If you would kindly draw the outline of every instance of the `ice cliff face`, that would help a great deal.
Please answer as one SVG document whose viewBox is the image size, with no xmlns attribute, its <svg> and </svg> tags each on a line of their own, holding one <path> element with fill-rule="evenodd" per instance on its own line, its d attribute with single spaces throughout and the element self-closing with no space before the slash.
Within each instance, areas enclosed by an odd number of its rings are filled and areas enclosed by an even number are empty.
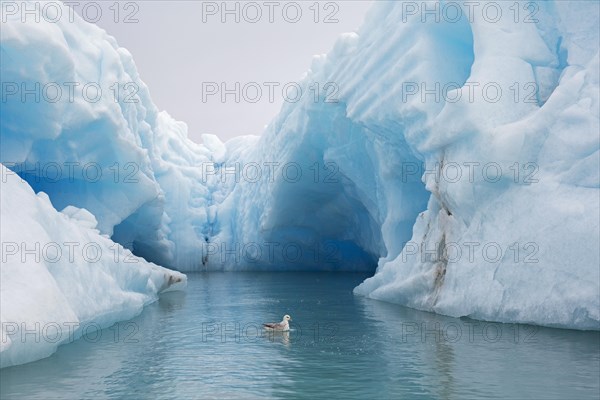
<svg viewBox="0 0 600 400">
<path fill-rule="evenodd" d="M 464 65 L 469 57 L 445 58 L 443 70 L 455 65 L 469 68 L 465 81 L 498 86 L 502 91 L 502 96 L 476 94 L 471 102 L 463 86 L 460 101 L 428 104 L 422 109 L 423 123 L 410 124 L 403 134 L 419 158 L 425 160 L 424 185 L 431 194 L 425 211 L 416 218 L 412 238 L 400 253 L 381 261 L 377 274 L 355 289 L 358 294 L 455 316 L 560 326 L 599 329 L 599 255 L 597 249 L 599 234 L 599 175 L 598 30 L 598 3 L 539 3 L 538 23 L 516 23 L 508 18 L 493 24 L 478 17 L 470 24 L 473 40 L 461 33 L 462 43 L 473 50 L 472 66 Z M 441 33 L 433 41 L 449 48 L 456 43 L 451 33 Z M 517 87 L 536 89 L 530 98 L 515 97 Z M 402 114 L 409 104 L 396 104 L 394 120 L 406 121 Z M 389 18 L 400 19 L 397 7 L 387 13 Z M 438 53 L 434 50 L 416 59 L 430 59 Z M 372 112 L 368 117 L 358 116 L 364 123 L 371 124 Z M 502 14 L 510 15 L 507 3 Z M 386 120 L 388 116 L 377 116 L 376 121 Z M 442 86 L 448 81 L 440 77 Z"/>
<path fill-rule="evenodd" d="M 201 177 L 201 163 L 209 163 L 216 150 L 188 141 L 186 124 L 174 121 L 166 112 L 159 112 L 150 99 L 147 87 L 140 79 L 130 53 L 119 47 L 114 39 L 96 26 L 85 22 L 75 15 L 72 23 L 68 17 L 68 8 L 63 6 L 60 19 L 43 18 L 37 23 L 31 18 L 22 23 L 20 13 L 3 15 L 1 44 L 2 104 L 0 161 L 23 177 L 35 190 L 47 193 L 55 207 L 60 210 L 69 205 L 87 209 L 97 217 L 99 232 L 109 235 L 141 256 L 167 266 L 188 266 L 202 256 L 197 250 L 206 227 L 210 190 Z"/>
<path fill-rule="evenodd" d="M 533 10 L 525 3 L 500 3 L 501 11 L 461 8 L 461 18 L 427 16 L 412 2 L 376 2 L 359 33 L 343 35 L 329 55 L 316 57 L 302 84 L 303 98 L 286 105 L 260 138 L 237 138 L 225 144 L 207 134 L 200 146 L 188 140 L 185 125 L 156 110 L 129 54 L 104 32 L 77 19 L 76 23 L 25 24 L 13 19 L 2 25 L 2 81 L 20 86 L 3 85 L 0 160 L 23 177 L 36 192 L 44 191 L 57 210 L 70 206 L 88 210 L 98 222 L 98 230 L 150 261 L 182 270 L 300 269 L 373 270 L 375 275 L 356 288 L 356 294 L 450 315 L 584 329 L 600 329 L 599 213 L 600 189 L 598 2 L 539 2 Z M 35 83 L 59 82 L 99 83 L 104 95 L 95 103 L 77 94 L 72 102 L 64 94 L 58 102 L 21 100 L 21 83 L 34 87 Z M 447 7 L 455 3 L 426 1 L 428 9 Z M 57 163 L 63 175 L 58 180 L 48 166 Z M 2 202 L 2 218 L 17 206 Z M 2 281 L 2 293 L 18 290 Z M 314 85 L 322 88 L 315 99 Z"/>
<path fill-rule="evenodd" d="M 539 2 L 534 19 L 516 21 L 507 2 L 499 11 L 504 17 L 493 21 L 488 14 L 472 12 L 455 21 L 423 17 L 410 2 L 377 3 L 359 33 L 344 35 L 329 55 L 316 58 L 304 86 L 334 82 L 339 88 L 337 104 L 306 97 L 302 103 L 286 106 L 245 158 L 251 161 L 335 165 L 337 183 L 313 182 L 313 175 L 292 185 L 284 178 L 259 184 L 242 181 L 219 209 L 219 218 L 236 223 L 222 225 L 223 242 L 262 243 L 276 239 L 304 244 L 308 255 L 316 243 L 333 243 L 340 266 L 357 269 L 379 258 L 377 273 L 356 289 L 357 294 L 450 315 L 547 325 L 599 329 L 600 260 L 597 249 L 599 234 L 599 196 L 598 3 Z"/>
<path fill-rule="evenodd" d="M 0 164 L 2 180 L 0 199 L 2 207 L 2 220 L 0 232 L 2 239 L 2 256 L 0 301 L 2 305 L 0 319 L 0 353 L 1 367 L 24 363 L 46 357 L 53 353 L 60 344 L 66 343 L 86 334 L 93 338 L 95 329 L 105 328 L 120 320 L 131 318 L 141 312 L 143 306 L 155 300 L 160 292 L 185 287 L 186 275 L 147 262 L 98 232 L 95 217 L 85 210 L 70 206 L 61 212 L 56 211 L 46 194 L 41 192 L 36 195 L 26 182 Z"/>
</svg>

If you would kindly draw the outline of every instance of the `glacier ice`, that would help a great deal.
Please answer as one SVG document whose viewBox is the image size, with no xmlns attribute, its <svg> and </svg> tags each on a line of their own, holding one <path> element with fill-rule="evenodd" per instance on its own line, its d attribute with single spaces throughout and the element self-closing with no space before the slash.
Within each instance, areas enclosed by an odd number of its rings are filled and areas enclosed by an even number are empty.
<svg viewBox="0 0 600 400">
<path fill-rule="evenodd" d="M 306 98 L 299 104 L 287 104 L 256 145 L 247 150 L 245 159 L 254 161 L 301 162 L 305 165 L 333 163 L 339 170 L 339 183 L 290 183 L 282 179 L 258 183 L 241 181 L 219 207 L 219 218 L 236 223 L 221 224 L 215 240 L 231 243 L 263 243 L 275 240 L 304 243 L 310 256 L 315 243 L 334 243 L 340 263 L 329 267 L 361 268 L 378 258 L 377 273 L 354 290 L 357 294 L 445 314 L 490 320 L 587 329 L 600 329 L 599 213 L 598 4 L 553 2 L 541 3 L 537 23 L 523 24 L 507 19 L 491 24 L 481 16 L 471 21 L 424 23 L 419 15 L 406 15 L 401 2 L 377 3 L 358 34 L 345 34 L 327 56 L 316 57 L 305 81 L 305 88 L 317 83 L 335 82 L 339 88 L 339 102 L 334 104 Z M 487 85 L 505 91 L 503 96 L 476 89 Z M 437 85 L 453 88 L 442 96 L 434 90 Z M 528 87 L 536 87 L 535 96 L 525 94 Z M 321 254 L 319 268 L 328 267 Z M 509 4 L 504 4 L 504 15 L 510 15 Z M 286 261 L 275 259 L 274 269 Z M 224 267 L 239 266 L 225 260 Z"/>
<path fill-rule="evenodd" d="M 110 326 L 116 321 L 131 318 L 141 312 L 143 306 L 155 300 L 160 292 L 185 288 L 186 276 L 145 261 L 95 230 L 96 218 L 86 210 L 70 206 L 61 212 L 56 211 L 45 192 L 35 193 L 27 183 L 0 164 L 2 179 L 0 195 L 2 210 L 1 234 L 2 240 L 2 265 L 0 269 L 1 335 L 0 359 L 2 367 L 23 363 L 46 357 L 55 351 L 58 345 L 74 340 L 84 334 L 93 335 L 94 330 Z"/>
<path fill-rule="evenodd" d="M 348 248 L 342 245 L 346 240 L 379 262 L 375 275 L 355 289 L 356 294 L 454 316 L 468 316 L 480 319 L 586 329 L 600 329 L 599 188 L 598 3 L 541 2 L 537 23 L 521 24 L 507 18 L 492 24 L 480 16 L 455 22 L 423 22 L 420 15 L 405 15 L 402 1 L 376 4 L 358 34 L 343 35 L 330 54 L 316 58 L 304 84 L 335 82 L 340 90 L 337 105 L 307 98 L 300 104 L 287 104 L 256 145 L 248 151 L 250 160 L 333 162 L 339 169 L 340 185 L 287 185 L 282 181 L 260 185 L 241 182 L 219 208 L 219 215 L 236 223 L 224 225 L 219 234 L 243 243 L 268 241 L 278 237 L 299 242 L 333 239 L 344 256 Z M 437 84 L 454 88 L 443 96 L 428 95 Z M 504 91 L 503 97 L 475 88 L 489 85 Z M 523 92 L 529 85 L 540 89 L 527 98 Z M 239 210 L 255 215 L 249 219 L 238 216 Z M 352 263 L 342 258 L 341 266 L 352 269 Z M 510 3 L 503 4 L 504 15 L 510 15 Z M 450 176 L 458 168 L 459 176 Z"/>
<path fill-rule="evenodd" d="M 465 176 L 457 182 L 436 178 L 431 174 L 424 176 L 425 187 L 432 193 L 426 209 L 416 220 L 411 241 L 418 249 L 405 247 L 401 254 L 380 265 L 377 274 L 355 289 L 358 294 L 455 316 L 469 316 L 480 319 L 588 329 L 598 329 L 600 317 L 599 222 L 599 186 L 598 29 L 598 3 L 547 2 L 540 4 L 539 24 L 489 23 L 478 19 L 472 24 L 474 60 L 467 80 L 473 82 L 497 82 L 505 89 L 516 83 L 534 82 L 537 87 L 545 88 L 544 95 L 533 102 L 515 101 L 508 95 L 496 102 L 479 99 L 444 104 L 443 109 L 430 113 L 426 126 L 412 142 L 431 170 L 445 164 L 479 162 L 481 166 L 493 162 L 506 172 L 497 182 L 477 175 L 471 180 Z M 424 249 L 430 250 L 443 243 L 476 243 L 480 246 L 471 259 L 466 254 L 453 260 L 447 254 L 428 259 Z M 482 250 L 487 244 L 505 251 L 501 257 L 490 256 Z M 529 180 L 524 176 L 530 166 L 537 176 Z M 522 176 L 509 172 L 517 164 Z"/>
<path fill-rule="evenodd" d="M 90 211 L 97 219 L 99 232 L 109 235 L 141 256 L 165 266 L 186 266 L 199 257 L 197 233 L 206 228 L 206 211 L 209 189 L 202 181 L 200 164 L 212 161 L 212 152 L 204 146 L 196 144 L 187 139 L 187 125 L 174 120 L 165 112 L 159 112 L 150 99 L 148 89 L 140 79 L 130 53 L 117 45 L 116 40 L 97 27 L 76 17 L 73 23 L 64 17 L 53 23 L 42 18 L 39 23 L 29 20 L 24 24 L 19 14 L 6 14 L 2 29 L 2 56 L 3 108 L 0 126 L 2 133 L 1 162 L 21 175 L 36 191 L 46 191 L 57 210 L 72 205 Z M 64 8 L 60 15 L 70 15 Z"/>
<path fill-rule="evenodd" d="M 183 271 L 262 269 L 372 270 L 375 274 L 355 289 L 356 294 L 448 315 L 583 329 L 600 329 L 600 231 L 599 44 L 597 2 L 540 2 L 535 21 L 515 21 L 509 17 L 490 23 L 480 12 L 456 21 L 438 20 L 407 12 L 407 1 L 376 2 L 358 33 L 343 34 L 329 54 L 315 57 L 301 85 L 306 97 L 286 104 L 261 137 L 238 137 L 225 143 L 207 134 L 199 145 L 187 139 L 187 126 L 156 109 L 129 53 L 104 31 L 83 21 L 29 24 L 10 19 L 2 26 L 2 83 L 97 82 L 106 95 L 96 102 L 62 99 L 57 102 L 22 102 L 20 96 L 3 93 L 0 161 L 21 176 L 43 199 L 46 193 L 54 209 L 86 229 L 121 244 L 147 260 Z M 47 177 L 43 167 L 54 163 L 64 172 L 73 164 L 74 176 Z M 335 99 L 323 91 L 316 100 L 310 88 L 334 83 Z M 512 3 L 501 3 L 503 16 L 511 16 Z M 2 292 L 20 289 L 2 281 Z M 101 170 L 98 180 L 81 173 Z M 115 99 L 110 85 L 119 84 L 120 95 Z M 2 217 L 13 212 L 3 201 Z"/>
</svg>

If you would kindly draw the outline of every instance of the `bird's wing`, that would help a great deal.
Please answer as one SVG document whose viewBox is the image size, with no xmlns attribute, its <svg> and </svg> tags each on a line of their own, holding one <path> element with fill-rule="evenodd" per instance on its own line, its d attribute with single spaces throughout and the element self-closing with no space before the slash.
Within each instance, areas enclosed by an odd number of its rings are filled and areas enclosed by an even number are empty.
<svg viewBox="0 0 600 400">
<path fill-rule="evenodd" d="M 279 328 L 281 327 L 281 323 L 264 323 L 263 326 L 269 328 L 274 329 Z"/>
</svg>

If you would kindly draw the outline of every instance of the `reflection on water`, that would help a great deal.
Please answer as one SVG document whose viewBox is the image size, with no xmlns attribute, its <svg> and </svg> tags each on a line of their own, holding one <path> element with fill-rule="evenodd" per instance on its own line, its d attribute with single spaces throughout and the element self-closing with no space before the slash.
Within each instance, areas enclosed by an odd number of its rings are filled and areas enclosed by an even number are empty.
<svg viewBox="0 0 600 400">
<path fill-rule="evenodd" d="M 400 398 L 405 399 L 558 398 L 597 399 L 600 395 L 600 333 L 541 328 L 524 325 L 500 324 L 439 316 L 353 296 L 352 288 L 366 277 L 360 274 L 300 273 L 213 273 L 190 275 L 187 293 L 167 293 L 136 318 L 103 330 L 98 338 L 93 335 L 62 347 L 51 357 L 37 362 L 0 371 L 0 395 L 1 399 L 129 398 Z M 292 315 L 291 332 L 264 332 L 262 322 L 280 319 L 283 314 Z"/>
<path fill-rule="evenodd" d="M 265 332 L 264 335 L 265 339 L 266 339 L 272 342 L 277 341 L 287 346 L 291 345 L 290 344 L 290 332 L 288 331 L 274 331 L 270 332 Z"/>
</svg>

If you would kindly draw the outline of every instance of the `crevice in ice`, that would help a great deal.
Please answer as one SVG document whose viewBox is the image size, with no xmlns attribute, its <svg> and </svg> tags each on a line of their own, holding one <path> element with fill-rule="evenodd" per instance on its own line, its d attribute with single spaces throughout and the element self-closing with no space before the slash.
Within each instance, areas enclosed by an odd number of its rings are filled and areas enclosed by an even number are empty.
<svg viewBox="0 0 600 400">
<path fill-rule="evenodd" d="M 446 235 L 447 234 L 443 233 L 437 249 L 436 262 L 435 260 L 434 278 L 432 294 L 430 298 L 430 307 L 434 308 L 438 300 L 439 294 L 443 285 L 448 263 L 448 258 L 447 254 L 445 250 L 446 246 Z"/>
<path fill-rule="evenodd" d="M 563 72 L 568 65 L 568 48 L 563 44 L 564 37 L 557 28 L 557 17 L 554 5 L 549 3 L 544 3 L 540 8 L 540 14 L 536 21 L 535 25 L 540 36 L 547 48 L 549 54 L 543 62 L 537 61 L 529 61 L 533 69 L 533 73 L 535 78 L 535 94 L 538 106 L 543 106 L 554 92 L 558 85 Z"/>
</svg>

